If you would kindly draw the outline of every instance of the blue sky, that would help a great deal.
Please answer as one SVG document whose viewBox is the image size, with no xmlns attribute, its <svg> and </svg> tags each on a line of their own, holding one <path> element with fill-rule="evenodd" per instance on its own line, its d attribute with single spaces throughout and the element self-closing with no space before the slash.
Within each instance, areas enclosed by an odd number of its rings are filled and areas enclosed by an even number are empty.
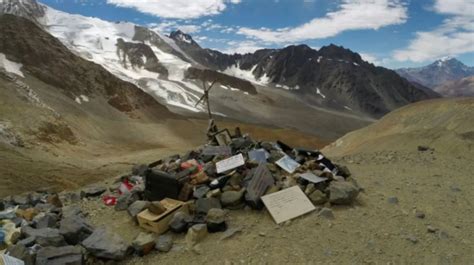
<svg viewBox="0 0 474 265">
<path fill-rule="evenodd" d="M 62 11 L 96 17 L 111 21 L 127 21 L 148 26 L 165 33 L 179 28 L 188 33 L 202 46 L 230 53 L 237 52 L 250 52 L 260 48 L 276 48 L 303 43 L 316 48 L 332 43 L 340 45 L 362 54 L 365 59 L 386 67 L 395 68 L 425 65 L 437 59 L 447 56 L 455 57 L 468 65 L 474 65 L 474 0 L 74 0 L 42 0 L 41 2 Z"/>
</svg>

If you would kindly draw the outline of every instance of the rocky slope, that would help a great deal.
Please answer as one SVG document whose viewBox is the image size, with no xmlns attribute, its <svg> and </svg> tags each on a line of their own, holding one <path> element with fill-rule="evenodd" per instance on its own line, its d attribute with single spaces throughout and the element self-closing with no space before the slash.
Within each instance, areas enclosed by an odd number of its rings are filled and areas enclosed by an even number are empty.
<svg viewBox="0 0 474 265">
<path fill-rule="evenodd" d="M 433 89 L 438 86 L 443 85 L 445 82 L 458 80 L 469 76 L 474 75 L 474 67 L 470 67 L 465 65 L 461 62 L 454 58 L 446 58 L 440 59 L 427 66 L 416 68 L 402 68 L 396 70 L 398 74 L 412 82 L 415 82 Z"/>
<path fill-rule="evenodd" d="M 360 55 L 342 47 L 331 45 L 315 50 L 305 45 L 291 46 L 280 49 L 266 49 L 243 55 L 238 54 L 230 55 L 220 53 L 220 52 L 202 48 L 193 40 L 191 36 L 180 31 L 171 32 L 170 38 L 174 39 L 178 46 L 195 60 L 204 66 L 248 79 L 256 83 L 288 90 L 304 98 L 311 104 L 337 109 L 348 109 L 378 117 L 392 110 L 409 103 L 438 96 L 437 94 L 425 89 L 415 86 L 399 76 L 391 70 L 375 66 L 362 60 Z"/>
<path fill-rule="evenodd" d="M 434 90 L 440 94 L 447 97 L 457 97 L 470 96 L 470 97 L 474 96 L 474 76 L 470 76 L 461 79 L 452 81 L 448 81 L 439 86 L 435 87 Z"/>
</svg>

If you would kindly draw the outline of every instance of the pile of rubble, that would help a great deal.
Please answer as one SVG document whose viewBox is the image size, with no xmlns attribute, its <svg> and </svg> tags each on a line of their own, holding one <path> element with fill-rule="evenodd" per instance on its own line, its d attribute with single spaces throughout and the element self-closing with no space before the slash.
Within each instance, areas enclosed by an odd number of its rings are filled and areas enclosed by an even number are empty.
<svg viewBox="0 0 474 265">
<path fill-rule="evenodd" d="M 143 256 L 155 249 L 162 252 L 168 252 L 173 244 L 172 237 L 166 232 L 185 233 L 189 249 L 193 249 L 208 233 L 230 231 L 226 222 L 226 211 L 245 208 L 260 210 L 266 208 L 271 212 L 270 205 L 265 204 L 265 198 L 296 187 L 314 205 L 351 204 L 359 194 L 360 188 L 346 167 L 334 164 L 319 151 L 291 147 L 281 142 L 259 142 L 241 134 L 238 127 L 232 136 L 228 130 L 217 131 L 215 127 L 208 133 L 209 143 L 183 155 L 174 155 L 147 165 L 134 166 L 131 173 L 118 178 L 111 187 L 92 186 L 84 189 L 80 193 L 65 193 L 60 196 L 56 194 L 38 193 L 7 198 L 0 202 L 0 218 L 2 227 L 0 231 L 0 251 L 4 249 L 4 258 L 21 259 L 27 264 L 95 264 L 101 260 L 120 260 L 133 253 Z M 129 245 L 117 235 L 103 227 L 93 228 L 78 206 L 70 203 L 86 198 L 100 198 L 107 205 L 118 211 L 126 211 L 144 231 Z M 63 207 L 63 202 L 71 204 Z"/>
</svg>

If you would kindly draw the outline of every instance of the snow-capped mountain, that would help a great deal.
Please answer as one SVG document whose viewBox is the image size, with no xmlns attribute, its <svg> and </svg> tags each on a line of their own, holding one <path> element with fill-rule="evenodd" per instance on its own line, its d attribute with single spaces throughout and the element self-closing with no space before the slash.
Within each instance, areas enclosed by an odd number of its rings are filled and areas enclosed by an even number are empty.
<svg viewBox="0 0 474 265">
<path fill-rule="evenodd" d="M 259 94 L 280 90 L 287 92 L 290 97 L 296 97 L 310 107 L 323 108 L 356 115 L 378 117 L 394 109 L 409 103 L 437 96 L 407 82 L 391 70 L 375 66 L 362 60 L 358 54 L 338 46 L 332 45 L 315 50 L 305 45 L 291 46 L 281 49 L 266 49 L 243 55 L 239 54 L 229 55 L 213 50 L 203 48 L 188 35 L 178 30 L 168 36 L 141 26 L 126 22 L 108 22 L 100 19 L 65 13 L 38 3 L 34 0 L 5 0 L 0 4 L 2 12 L 28 17 L 41 25 L 45 30 L 58 39 L 70 50 L 83 58 L 100 65 L 121 79 L 135 84 L 160 102 L 174 109 L 201 113 L 205 109 L 196 103 L 203 93 L 202 83 L 217 80 L 220 90 L 214 93 L 218 98 L 216 114 L 232 116 L 256 100 L 268 103 L 267 97 Z M 226 103 L 220 99 L 230 99 L 234 99 Z M 251 116 L 264 114 L 258 111 Z"/>
<path fill-rule="evenodd" d="M 438 60 L 426 66 L 421 67 L 417 68 L 404 68 L 396 70 L 398 74 L 412 82 L 415 82 L 431 88 L 435 88 L 436 87 L 444 84 L 445 82 L 458 80 L 466 77 L 474 75 L 474 67 L 467 66 L 461 62 L 454 58 L 449 57 L 445 57 Z"/>
</svg>

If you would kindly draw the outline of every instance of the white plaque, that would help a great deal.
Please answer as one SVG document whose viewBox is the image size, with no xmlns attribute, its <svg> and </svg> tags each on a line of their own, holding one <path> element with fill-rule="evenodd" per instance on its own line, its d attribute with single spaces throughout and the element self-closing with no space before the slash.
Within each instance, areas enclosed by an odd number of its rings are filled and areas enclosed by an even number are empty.
<svg viewBox="0 0 474 265">
<path fill-rule="evenodd" d="M 217 174 L 218 173 L 220 173 L 236 168 L 245 164 L 245 162 L 242 154 L 239 154 L 223 160 L 222 160 L 216 163 Z"/>
<path fill-rule="evenodd" d="M 280 159 L 277 162 L 276 160 L 276 164 L 282 168 L 286 171 L 291 174 L 301 165 L 295 161 L 291 158 L 288 156 L 286 155 Z"/>
<path fill-rule="evenodd" d="M 300 177 L 308 181 L 316 184 L 327 180 L 327 178 L 321 177 L 318 176 L 310 172 L 305 172 L 307 173 L 300 174 Z"/>
<path fill-rule="evenodd" d="M 294 218 L 315 210 L 315 206 L 311 202 L 304 193 L 298 186 L 293 186 L 293 187 L 282 190 L 278 192 L 263 196 L 261 199 L 277 224 L 281 223 Z"/>
</svg>

